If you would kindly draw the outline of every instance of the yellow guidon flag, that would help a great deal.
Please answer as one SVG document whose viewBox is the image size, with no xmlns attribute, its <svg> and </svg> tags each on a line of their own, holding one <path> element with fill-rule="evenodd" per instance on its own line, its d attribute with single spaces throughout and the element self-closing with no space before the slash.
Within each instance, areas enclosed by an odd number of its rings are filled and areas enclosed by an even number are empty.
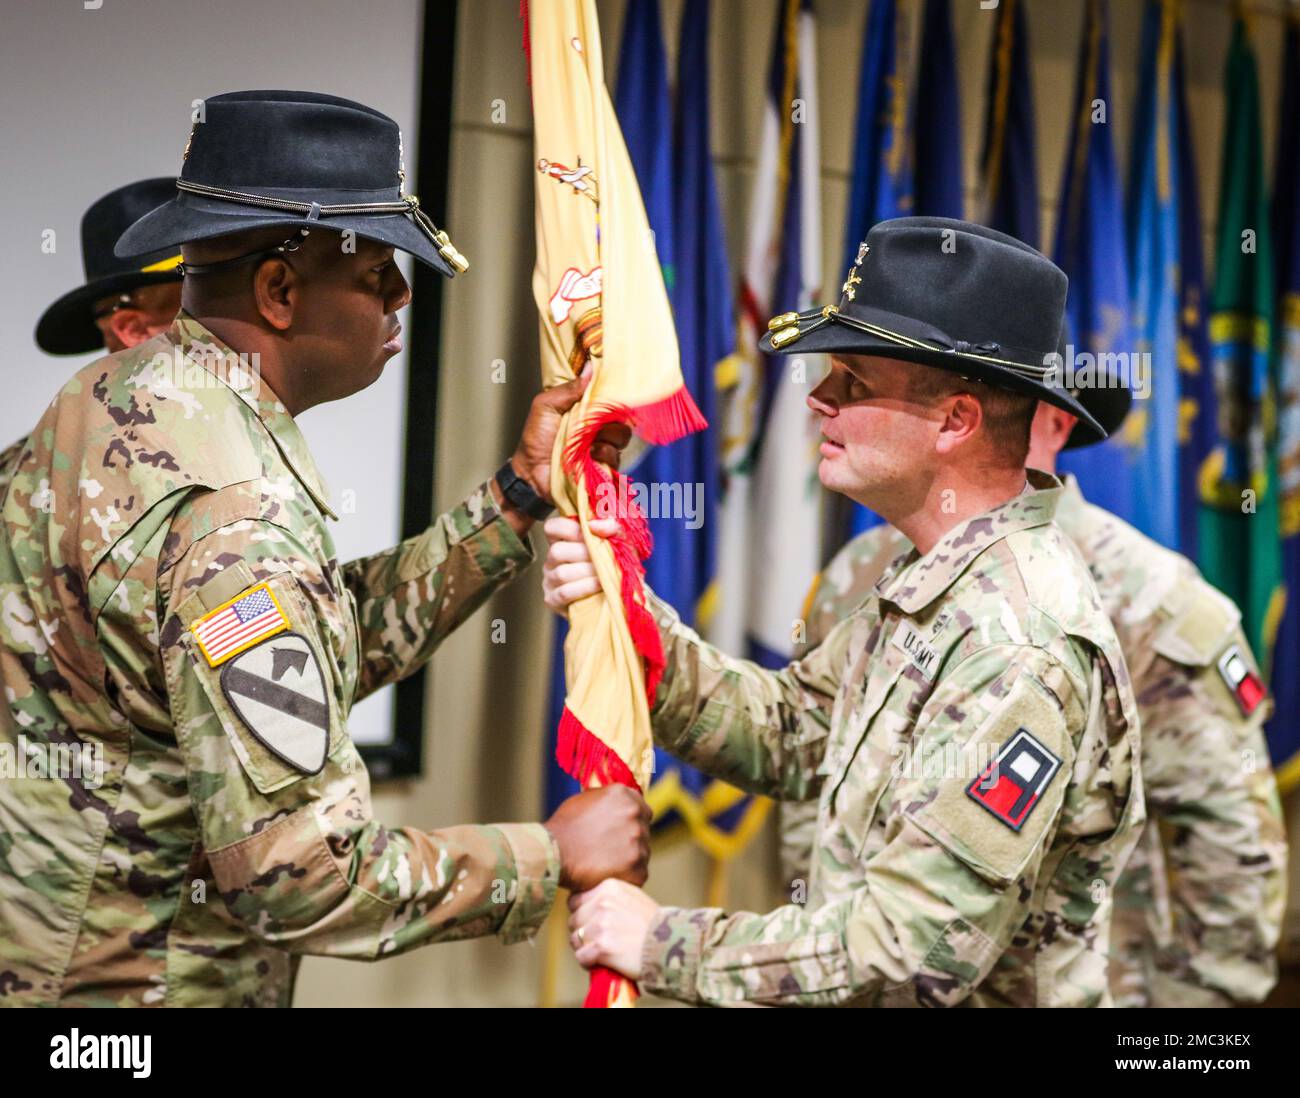
<svg viewBox="0 0 1300 1098">
<path fill-rule="evenodd" d="M 649 713 L 665 660 L 658 630 L 646 603 L 643 560 L 650 554 L 647 520 L 632 501 L 625 478 L 590 458 L 591 443 L 604 425 L 624 422 L 649 444 L 666 444 L 707 425 L 683 383 L 677 339 L 663 278 L 634 171 L 604 82 L 601 42 L 594 0 L 524 0 L 521 5 L 534 111 L 537 262 L 532 285 L 540 316 L 542 378 L 546 388 L 571 380 L 592 362 L 593 380 L 562 423 L 552 458 L 552 494 L 561 513 L 578 517 L 601 584 L 601 594 L 571 605 L 565 653 L 567 696 L 558 734 L 557 761 L 585 786 L 621 783 L 643 791 L 652 773 L 653 751 Z M 593 971 L 586 1006 L 630 1004 L 636 986 L 607 969 Z M 592 517 L 618 517 L 621 534 L 608 540 L 589 533 Z"/>
</svg>

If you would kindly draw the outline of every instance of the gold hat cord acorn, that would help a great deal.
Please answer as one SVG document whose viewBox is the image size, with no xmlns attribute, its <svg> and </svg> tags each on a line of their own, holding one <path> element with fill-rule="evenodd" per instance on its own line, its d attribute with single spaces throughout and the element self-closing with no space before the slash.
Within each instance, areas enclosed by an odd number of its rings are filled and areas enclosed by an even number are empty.
<svg viewBox="0 0 1300 1098">
<path fill-rule="evenodd" d="M 819 310 L 813 310 L 806 313 L 787 312 L 774 317 L 769 321 L 768 328 L 772 332 L 771 341 L 773 349 L 780 349 L 829 322 L 838 311 L 837 306 L 829 305 Z M 816 322 L 802 329 L 800 323 L 812 320 Z"/>
</svg>

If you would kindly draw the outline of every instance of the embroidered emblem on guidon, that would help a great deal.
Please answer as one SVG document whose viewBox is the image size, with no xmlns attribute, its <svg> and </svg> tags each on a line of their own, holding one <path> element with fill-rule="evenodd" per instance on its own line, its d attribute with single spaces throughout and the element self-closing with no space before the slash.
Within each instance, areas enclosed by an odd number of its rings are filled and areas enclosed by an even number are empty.
<svg viewBox="0 0 1300 1098">
<path fill-rule="evenodd" d="M 1242 654 L 1238 645 L 1234 644 L 1229 646 L 1217 662 L 1218 669 L 1244 716 L 1251 715 L 1264 699 L 1266 692 L 1263 682 L 1250 668 Z"/>
<path fill-rule="evenodd" d="M 256 739 L 282 760 L 307 775 L 321 771 L 327 754 L 330 716 L 325 684 L 317 659 L 305 637 L 291 631 L 264 642 L 227 662 L 221 673 L 221 688 L 234 710 Z"/>
<path fill-rule="evenodd" d="M 966 789 L 967 795 L 1013 830 L 1019 832 L 1061 766 L 1061 760 L 1025 729 L 1021 727 L 1000 750 L 995 758 Z"/>
</svg>

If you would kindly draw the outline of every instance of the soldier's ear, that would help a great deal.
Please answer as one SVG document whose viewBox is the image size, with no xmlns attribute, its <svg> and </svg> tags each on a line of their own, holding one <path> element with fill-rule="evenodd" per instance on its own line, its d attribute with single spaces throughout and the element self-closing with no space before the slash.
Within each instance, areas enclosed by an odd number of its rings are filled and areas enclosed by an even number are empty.
<svg viewBox="0 0 1300 1098">
<path fill-rule="evenodd" d="M 285 331 L 291 326 L 300 285 L 298 275 L 289 262 L 278 256 L 263 260 L 256 269 L 253 280 L 253 291 L 256 308 L 269 325 L 278 331 Z"/>
<path fill-rule="evenodd" d="M 980 401 L 972 394 L 965 392 L 957 392 L 943 401 L 944 418 L 941 423 L 936 442 L 938 452 L 945 455 L 954 453 L 959 447 L 973 438 L 984 422 L 984 410 Z"/>
<path fill-rule="evenodd" d="M 139 308 L 128 307 L 119 309 L 97 321 L 104 340 L 105 347 L 110 353 L 133 347 L 151 337 L 153 333 L 149 328 L 149 315 Z"/>
</svg>

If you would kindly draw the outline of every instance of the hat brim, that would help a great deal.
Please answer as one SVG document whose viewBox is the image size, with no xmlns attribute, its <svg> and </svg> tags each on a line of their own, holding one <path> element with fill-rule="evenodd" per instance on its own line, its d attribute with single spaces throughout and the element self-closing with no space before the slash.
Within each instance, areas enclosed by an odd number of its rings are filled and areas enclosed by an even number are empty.
<svg viewBox="0 0 1300 1098">
<path fill-rule="evenodd" d="M 759 349 L 766 353 L 784 355 L 820 353 L 870 355 L 939 368 L 1001 388 L 1029 395 L 1067 411 L 1079 420 L 1070 438 L 1081 438 L 1077 446 L 1105 440 L 1107 432 L 1080 402 L 1066 390 L 1036 381 L 1010 369 L 961 352 L 903 345 L 839 322 L 830 321 L 780 348 L 772 348 L 772 331 L 766 332 L 759 341 Z M 863 309 L 873 324 L 908 334 L 918 324 L 914 319 L 878 309 Z"/>
<path fill-rule="evenodd" d="M 309 220 L 303 215 L 250 206 L 189 194 L 180 194 L 132 224 L 116 243 L 114 252 L 120 258 L 133 257 L 202 240 L 271 227 L 322 229 L 340 233 L 350 229 L 359 237 L 403 251 L 447 277 L 455 273 L 430 239 L 406 214 L 350 214 Z M 328 202 L 330 194 L 319 196 Z"/>
<path fill-rule="evenodd" d="M 175 269 L 151 273 L 125 272 L 94 280 L 63 295 L 45 310 L 36 326 L 35 341 L 40 349 L 51 355 L 71 355 L 101 351 L 104 347 L 103 335 L 96 323 L 92 312 L 94 304 L 101 299 L 149 285 L 181 281 Z"/>
<path fill-rule="evenodd" d="M 1133 397 L 1130 389 L 1117 379 L 1114 384 L 1103 387 L 1095 387 L 1084 390 L 1079 400 L 1089 411 L 1108 437 L 1116 432 L 1125 420 L 1131 408 Z M 1075 449 L 1093 444 L 1100 440 L 1080 430 L 1082 422 L 1074 428 L 1063 447 L 1064 450 Z"/>
</svg>

